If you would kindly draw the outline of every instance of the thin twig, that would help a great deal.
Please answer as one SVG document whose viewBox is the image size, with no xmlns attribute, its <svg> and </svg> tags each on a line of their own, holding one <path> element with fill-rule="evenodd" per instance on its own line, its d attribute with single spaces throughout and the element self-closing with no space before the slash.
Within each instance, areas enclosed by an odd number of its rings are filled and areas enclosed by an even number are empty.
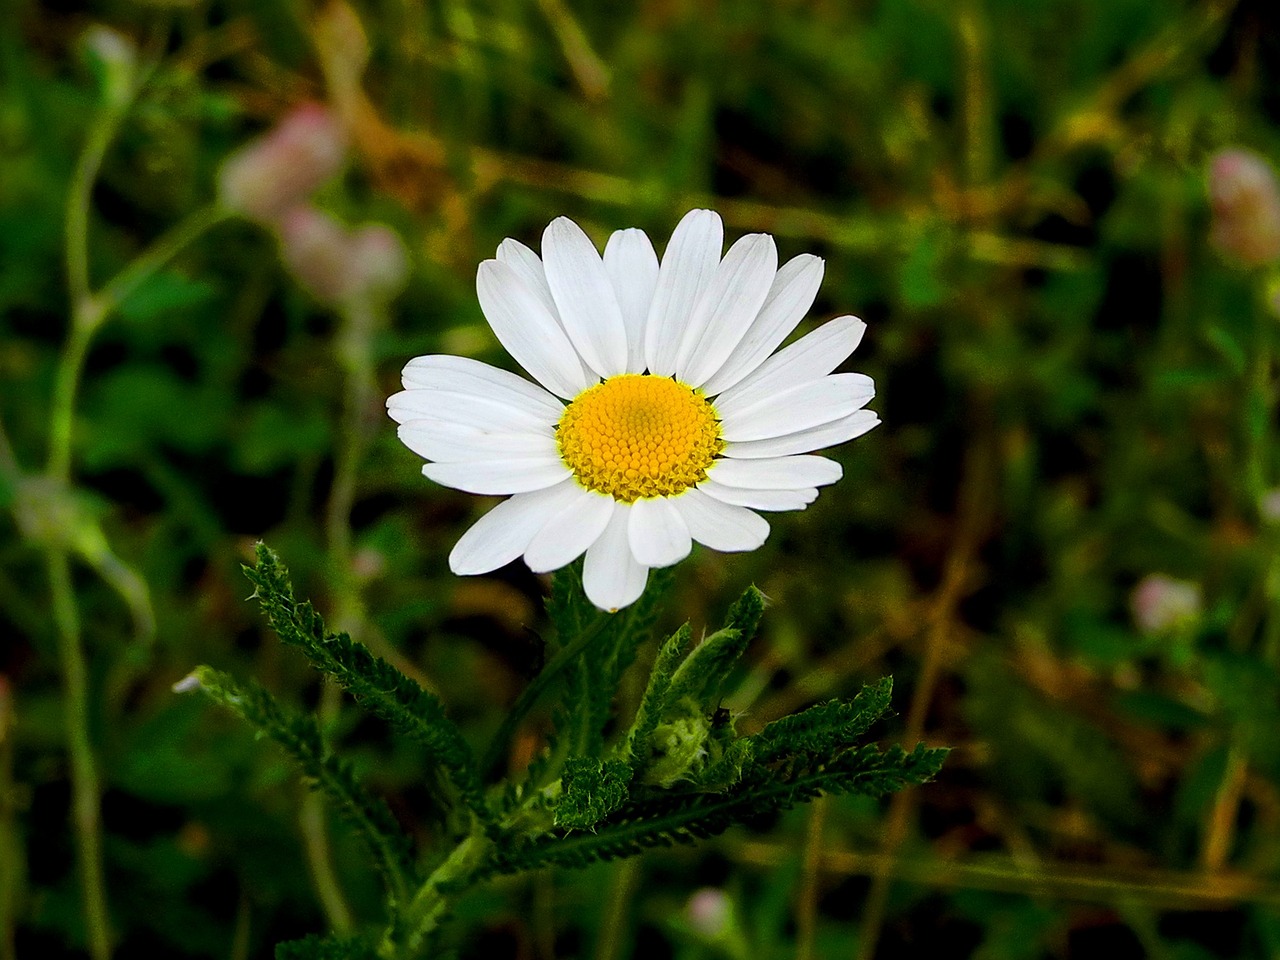
<svg viewBox="0 0 1280 960">
<path fill-rule="evenodd" d="M 982 855 L 966 859 L 934 856 L 904 857 L 885 853 L 825 849 L 817 865 L 822 872 L 842 876 L 887 876 L 929 887 L 1002 892 L 1108 904 L 1124 902 L 1157 906 L 1162 909 L 1231 909 L 1250 902 L 1275 909 L 1280 906 L 1280 885 L 1252 875 L 1232 872 L 1213 873 L 1146 869 L 1101 868 L 1095 866 L 1048 861 L 1031 870 L 1005 855 Z M 794 849 L 787 845 L 749 840 L 728 848 L 737 862 L 768 868 L 778 867 L 794 859 Z"/>
</svg>

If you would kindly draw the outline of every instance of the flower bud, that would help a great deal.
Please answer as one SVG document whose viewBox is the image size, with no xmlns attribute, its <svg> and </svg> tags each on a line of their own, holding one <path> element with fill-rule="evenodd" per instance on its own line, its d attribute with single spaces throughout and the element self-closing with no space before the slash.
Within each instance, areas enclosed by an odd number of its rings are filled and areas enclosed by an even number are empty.
<svg viewBox="0 0 1280 960">
<path fill-rule="evenodd" d="M 393 231 L 381 224 L 367 224 L 353 232 L 327 213 L 310 206 L 298 206 L 283 216 L 279 227 L 283 261 L 298 283 L 323 304 L 337 306 L 359 300 L 387 301 L 402 290 L 408 272 L 408 262 L 403 243 Z"/>
<path fill-rule="evenodd" d="M 219 174 L 219 196 L 225 206 L 248 217 L 269 224 L 278 221 L 287 211 L 308 199 L 313 192 L 339 172 L 345 159 L 347 141 L 344 129 L 328 108 L 318 104 L 306 104 L 295 109 L 272 130 L 236 151 L 224 161 Z"/>
<path fill-rule="evenodd" d="M 1171 632 L 1190 625 L 1199 619 L 1202 609 L 1202 597 L 1199 585 L 1160 574 L 1152 574 L 1143 578 L 1135 588 L 1131 597 L 1131 607 L 1135 622 L 1142 633 L 1149 635 L 1157 635 Z"/>
<path fill-rule="evenodd" d="M 366 224 L 357 230 L 352 240 L 353 278 L 358 288 L 371 297 L 381 300 L 390 300 L 400 293 L 408 279 L 409 265 L 407 253 L 403 242 L 393 230 L 383 224 Z"/>
<path fill-rule="evenodd" d="M 685 908 L 685 917 L 693 931 L 708 940 L 717 940 L 725 936 L 733 923 L 733 903 L 724 890 L 711 887 L 704 887 L 694 892 L 690 897 Z"/>
<path fill-rule="evenodd" d="M 113 107 L 121 107 L 128 103 L 133 94 L 137 68 L 137 48 L 131 40 L 117 31 L 101 25 L 94 25 L 86 31 L 82 39 L 83 46 L 98 76 L 105 103 Z"/>
<path fill-rule="evenodd" d="M 1221 151 L 1211 158 L 1208 171 L 1208 191 L 1212 214 L 1210 240 L 1221 252 L 1247 266 L 1259 266 L 1280 258 L 1280 188 L 1274 172 L 1265 159 L 1252 151 L 1235 148 Z"/>
<path fill-rule="evenodd" d="M 1280 524 L 1280 488 L 1274 488 L 1263 493 L 1259 498 L 1258 507 L 1259 514 L 1262 520 L 1269 524 L 1276 525 Z"/>
<path fill-rule="evenodd" d="M 329 214 L 310 206 L 297 206 L 283 216 L 279 226 L 282 258 L 287 268 L 301 286 L 323 304 L 336 305 L 347 299 L 351 292 L 352 243 L 346 228 Z"/>
</svg>

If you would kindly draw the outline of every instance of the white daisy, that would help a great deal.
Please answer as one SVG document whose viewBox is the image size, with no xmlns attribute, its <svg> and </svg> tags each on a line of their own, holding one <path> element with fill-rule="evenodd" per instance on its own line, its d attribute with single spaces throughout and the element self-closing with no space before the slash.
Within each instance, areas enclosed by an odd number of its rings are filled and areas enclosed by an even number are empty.
<svg viewBox="0 0 1280 960">
<path fill-rule="evenodd" d="M 477 270 L 479 305 L 500 342 L 539 384 L 472 359 L 441 355 L 415 358 L 403 369 L 403 389 L 386 403 L 405 445 L 428 460 L 423 474 L 443 485 L 478 494 L 510 496 L 468 529 L 449 555 L 451 570 L 461 575 L 486 573 L 521 557 L 535 573 L 555 570 L 585 554 L 584 588 L 591 601 L 606 611 L 624 607 L 642 595 L 650 568 L 673 565 L 689 554 L 693 540 L 720 551 L 751 551 L 766 541 L 769 523 L 755 511 L 802 510 L 817 497 L 817 488 L 840 479 L 840 464 L 809 452 L 858 437 L 880 422 L 864 405 L 875 395 L 872 379 L 859 373 L 831 373 L 857 347 L 866 325 L 852 315 L 838 318 L 774 354 L 811 307 L 823 274 L 823 260 L 804 253 L 778 268 L 774 240 L 766 234 L 744 235 L 722 256 L 723 224 L 713 211 L 693 210 L 677 225 L 660 263 L 644 231 L 627 228 L 611 235 L 602 258 L 583 231 L 568 218 L 556 218 L 542 234 L 542 257 L 510 238 Z"/>
</svg>

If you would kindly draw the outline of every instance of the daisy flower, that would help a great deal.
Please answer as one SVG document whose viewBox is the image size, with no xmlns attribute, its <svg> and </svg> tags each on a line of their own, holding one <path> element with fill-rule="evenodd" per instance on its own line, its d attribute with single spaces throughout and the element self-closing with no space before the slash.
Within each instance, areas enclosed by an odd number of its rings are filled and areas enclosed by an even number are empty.
<svg viewBox="0 0 1280 960">
<path fill-rule="evenodd" d="M 859 373 L 831 373 L 858 345 L 866 325 L 854 316 L 841 316 L 775 353 L 810 308 L 823 276 L 823 260 L 804 253 L 779 267 L 772 236 L 745 235 L 723 254 L 723 222 L 714 211 L 693 210 L 677 224 L 660 262 L 646 234 L 637 228 L 614 232 L 601 256 L 585 233 L 568 218 L 557 218 L 543 231 L 542 256 L 509 238 L 477 270 L 478 301 L 498 340 L 537 383 L 471 359 L 442 355 L 415 358 L 402 371 L 405 386 L 386 403 L 404 444 L 426 459 L 422 473 L 439 484 L 477 494 L 509 496 L 465 532 L 449 556 L 450 568 L 458 575 L 484 574 L 521 557 L 535 573 L 556 570 L 584 555 L 583 586 L 592 603 L 607 611 L 625 607 L 643 594 L 649 569 L 673 565 L 689 554 L 693 540 L 720 551 L 752 551 L 766 540 L 770 525 L 757 511 L 802 510 L 817 497 L 817 488 L 840 479 L 841 465 L 810 452 L 857 437 L 879 423 L 875 413 L 862 408 L 874 395 L 873 380 Z"/>
</svg>

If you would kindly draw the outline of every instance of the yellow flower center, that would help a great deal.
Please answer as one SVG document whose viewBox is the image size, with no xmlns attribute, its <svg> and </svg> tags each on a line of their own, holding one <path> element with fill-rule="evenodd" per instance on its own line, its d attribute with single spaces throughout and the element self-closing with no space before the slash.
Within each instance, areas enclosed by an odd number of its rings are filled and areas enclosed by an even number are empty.
<svg viewBox="0 0 1280 960">
<path fill-rule="evenodd" d="M 580 393 L 566 408 L 556 428 L 561 457 L 583 486 L 625 502 L 678 494 L 706 478 L 706 470 L 724 446 L 713 406 L 702 396 L 683 383 L 665 377 L 637 374 L 616 375 Z"/>
</svg>

